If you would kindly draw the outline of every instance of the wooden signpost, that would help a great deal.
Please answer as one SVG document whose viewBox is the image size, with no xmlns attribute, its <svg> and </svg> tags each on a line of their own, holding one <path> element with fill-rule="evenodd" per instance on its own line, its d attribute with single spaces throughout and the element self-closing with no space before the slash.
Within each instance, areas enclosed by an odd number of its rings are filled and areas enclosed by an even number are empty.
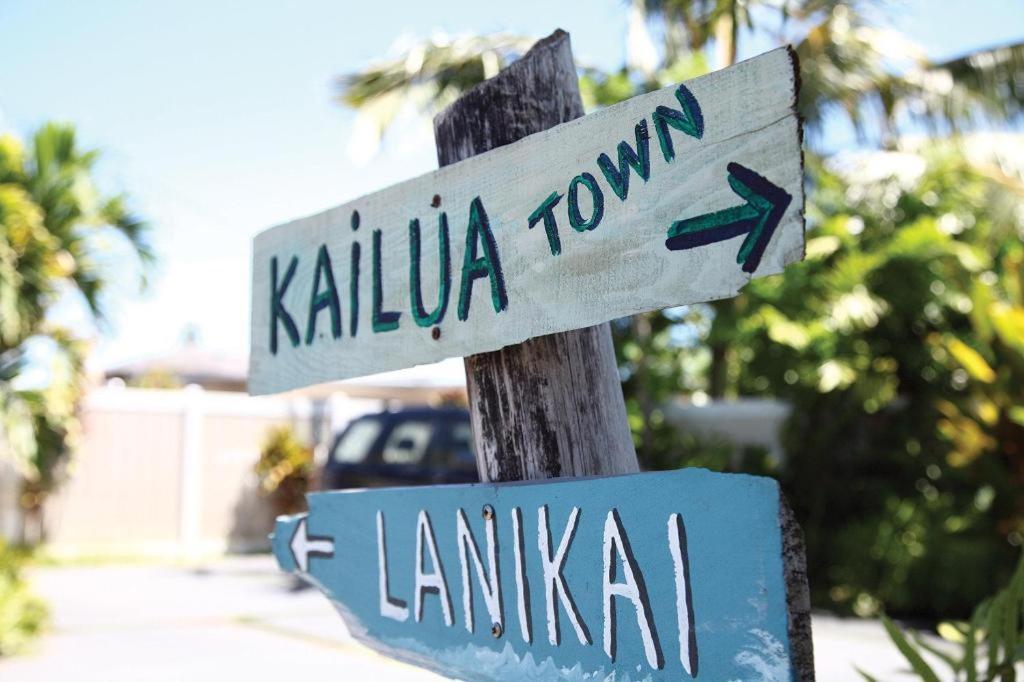
<svg viewBox="0 0 1024 682">
<path fill-rule="evenodd" d="M 272 544 L 283 569 L 299 574 L 325 592 L 356 636 L 383 652 L 462 679 L 781 679 L 814 680 L 802 536 L 773 480 L 692 470 L 638 475 L 607 321 L 634 313 L 733 296 L 750 278 L 779 273 L 803 255 L 803 176 L 795 58 L 789 49 L 776 50 L 723 71 L 635 98 L 583 118 L 568 35 L 558 30 L 497 76 L 469 92 L 434 120 L 442 169 L 259 235 L 254 243 L 250 391 L 265 393 L 464 355 L 479 469 L 484 482 L 579 476 L 570 480 L 311 494 L 309 514 L 279 519 Z"/>
</svg>

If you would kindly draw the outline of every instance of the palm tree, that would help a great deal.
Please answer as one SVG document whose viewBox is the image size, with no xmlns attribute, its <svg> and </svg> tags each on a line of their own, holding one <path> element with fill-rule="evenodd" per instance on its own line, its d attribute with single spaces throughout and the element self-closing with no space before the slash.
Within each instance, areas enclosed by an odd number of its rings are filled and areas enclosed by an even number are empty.
<svg viewBox="0 0 1024 682">
<path fill-rule="evenodd" d="M 92 176 L 98 153 L 80 149 L 73 126 L 49 123 L 37 131 L 27 149 L 12 135 L 0 136 L 0 455 L 13 462 L 25 480 L 23 499 L 29 512 L 39 510 L 43 498 L 56 482 L 59 464 L 65 460 L 77 430 L 76 409 L 82 390 L 86 342 L 50 314 L 57 302 L 77 301 L 97 323 L 104 321 L 102 295 L 112 272 L 105 253 L 110 236 L 118 237 L 145 265 L 152 260 L 146 224 L 128 210 L 123 195 L 105 196 L 98 190 Z M 29 384 L 24 376 L 29 353 L 45 379 Z"/>
<path fill-rule="evenodd" d="M 714 53 L 718 69 L 735 62 L 742 38 L 756 33 L 766 35 L 779 44 L 793 43 L 801 62 L 802 89 L 799 109 L 813 138 L 817 136 L 831 113 L 842 113 L 864 134 L 871 133 L 868 117 L 874 115 L 874 138 L 890 144 L 899 124 L 913 118 L 939 126 L 958 127 L 984 121 L 991 123 L 1019 122 L 1024 108 L 1024 42 L 978 51 L 939 63 L 926 60 L 922 49 L 906 37 L 871 20 L 873 4 L 862 0 L 631 0 L 626 65 L 611 73 L 580 64 L 585 96 L 590 106 L 607 105 L 707 68 L 705 54 Z M 525 51 L 533 40 L 503 33 L 459 38 L 436 36 L 410 46 L 403 54 L 341 77 L 337 82 L 340 102 L 357 110 L 368 129 L 382 134 L 405 105 L 427 114 L 433 113 Z M 660 49 L 654 47 L 652 34 L 660 37 Z"/>
</svg>

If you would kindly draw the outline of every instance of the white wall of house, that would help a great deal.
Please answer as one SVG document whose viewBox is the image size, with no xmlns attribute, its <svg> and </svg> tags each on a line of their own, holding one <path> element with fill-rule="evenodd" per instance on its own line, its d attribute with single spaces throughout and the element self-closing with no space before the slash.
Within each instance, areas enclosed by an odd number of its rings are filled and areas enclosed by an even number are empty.
<svg viewBox="0 0 1024 682">
<path fill-rule="evenodd" d="M 778 464 L 784 463 L 784 449 L 781 442 L 781 430 L 791 411 L 791 406 L 786 402 L 774 399 L 744 398 L 733 400 L 714 400 L 699 404 L 689 402 L 675 401 L 665 407 L 666 420 L 678 427 L 706 438 L 725 440 L 739 446 L 764 447 Z"/>
<path fill-rule="evenodd" d="M 19 536 L 21 524 L 21 517 L 19 501 L 19 487 L 17 471 L 11 463 L 0 457 L 0 539 L 9 541 Z"/>
</svg>

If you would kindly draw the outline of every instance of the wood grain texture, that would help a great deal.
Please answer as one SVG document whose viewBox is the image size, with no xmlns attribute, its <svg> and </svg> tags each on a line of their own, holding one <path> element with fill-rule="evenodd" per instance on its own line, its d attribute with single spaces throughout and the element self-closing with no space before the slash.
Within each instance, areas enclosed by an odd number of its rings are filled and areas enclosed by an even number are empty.
<svg viewBox="0 0 1024 682">
<path fill-rule="evenodd" d="M 603 475 L 636 472 L 639 468 L 628 426 L 609 325 L 605 324 L 535 338 L 492 352 L 466 356 L 465 363 L 479 471 L 484 481 L 528 480 L 564 476 Z M 535 45 L 528 54 L 495 77 L 479 85 L 434 119 L 439 163 L 442 167 L 584 115 L 568 33 L 558 31 Z"/>
<path fill-rule="evenodd" d="M 309 217 L 264 231 L 254 241 L 250 392 L 260 394 L 491 351 L 538 336 L 589 327 L 634 313 L 734 296 L 751 278 L 775 274 L 803 256 L 804 232 L 802 171 L 799 124 L 794 109 L 796 82 L 791 53 L 782 48 L 706 76 L 640 96 L 580 118 L 579 99 L 562 91 L 575 83 L 575 74 L 556 65 L 557 44 L 568 39 L 557 35 L 501 77 L 467 94 L 461 105 L 438 117 L 442 161 L 464 160 Z M 738 232 L 686 250 L 672 250 L 665 239 L 676 224 L 731 210 L 749 211 L 729 170 L 739 165 L 753 171 L 792 197 L 757 263 L 746 271 L 736 262 L 746 238 Z M 486 247 L 473 233 L 473 205 L 486 210 L 504 286 L 473 270 L 474 257 Z M 700 135 L 666 127 L 658 112 L 684 110 L 680 97 L 688 91 L 704 117 Z M 550 196 L 560 197 L 553 209 L 561 250 L 555 254 L 547 227 L 530 223 L 530 215 Z M 648 150 L 648 174 L 642 175 L 620 159 L 624 146 Z M 592 194 L 603 193 L 603 213 L 591 230 L 572 220 L 592 215 Z M 325 306 L 326 270 L 332 271 L 340 315 Z M 433 311 L 439 300 L 447 300 L 446 314 L 432 322 L 415 310 Z M 622 172 L 630 179 L 627 194 L 609 179 Z M 511 105 L 520 106 L 524 116 L 502 123 Z M 355 278 L 350 253 L 358 246 L 362 264 Z M 450 239 L 439 240 L 441 215 L 446 215 Z M 512 82 L 532 71 L 524 90 L 512 89 Z M 535 122 L 545 118 L 560 124 L 538 132 Z M 447 296 L 443 292 L 443 262 L 449 263 Z M 409 222 L 418 221 L 421 237 L 414 242 Z M 580 187 L 577 181 L 588 176 L 596 190 Z M 571 186 L 576 188 L 580 203 L 573 213 Z M 377 268 L 372 259 L 374 242 L 380 245 Z M 411 273 L 416 260 L 422 268 L 418 279 Z M 356 212 L 361 218 L 358 230 L 350 226 Z M 374 325 L 374 299 L 381 313 Z M 283 323 L 282 309 L 295 327 Z"/>
<path fill-rule="evenodd" d="M 793 679 L 797 682 L 815 682 L 810 595 L 806 563 L 804 535 L 784 495 L 780 491 L 780 506 L 779 513 L 783 555 L 782 559 L 788 615 L 787 628 L 790 646 L 790 659 Z"/>
</svg>

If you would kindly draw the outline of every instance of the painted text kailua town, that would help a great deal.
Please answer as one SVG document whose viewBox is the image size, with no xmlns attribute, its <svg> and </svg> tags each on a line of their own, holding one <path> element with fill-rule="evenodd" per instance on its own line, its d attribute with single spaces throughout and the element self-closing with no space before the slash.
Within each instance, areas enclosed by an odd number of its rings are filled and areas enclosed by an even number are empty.
<svg viewBox="0 0 1024 682">
<path fill-rule="evenodd" d="M 261 233 L 255 242 L 251 374 L 251 391 L 261 393 L 495 349 L 535 336 L 587 326 L 636 312 L 734 295 L 750 277 L 776 273 L 803 254 L 802 164 L 791 55 L 783 48 L 731 69 L 651 93 L 311 217 Z"/>
</svg>

